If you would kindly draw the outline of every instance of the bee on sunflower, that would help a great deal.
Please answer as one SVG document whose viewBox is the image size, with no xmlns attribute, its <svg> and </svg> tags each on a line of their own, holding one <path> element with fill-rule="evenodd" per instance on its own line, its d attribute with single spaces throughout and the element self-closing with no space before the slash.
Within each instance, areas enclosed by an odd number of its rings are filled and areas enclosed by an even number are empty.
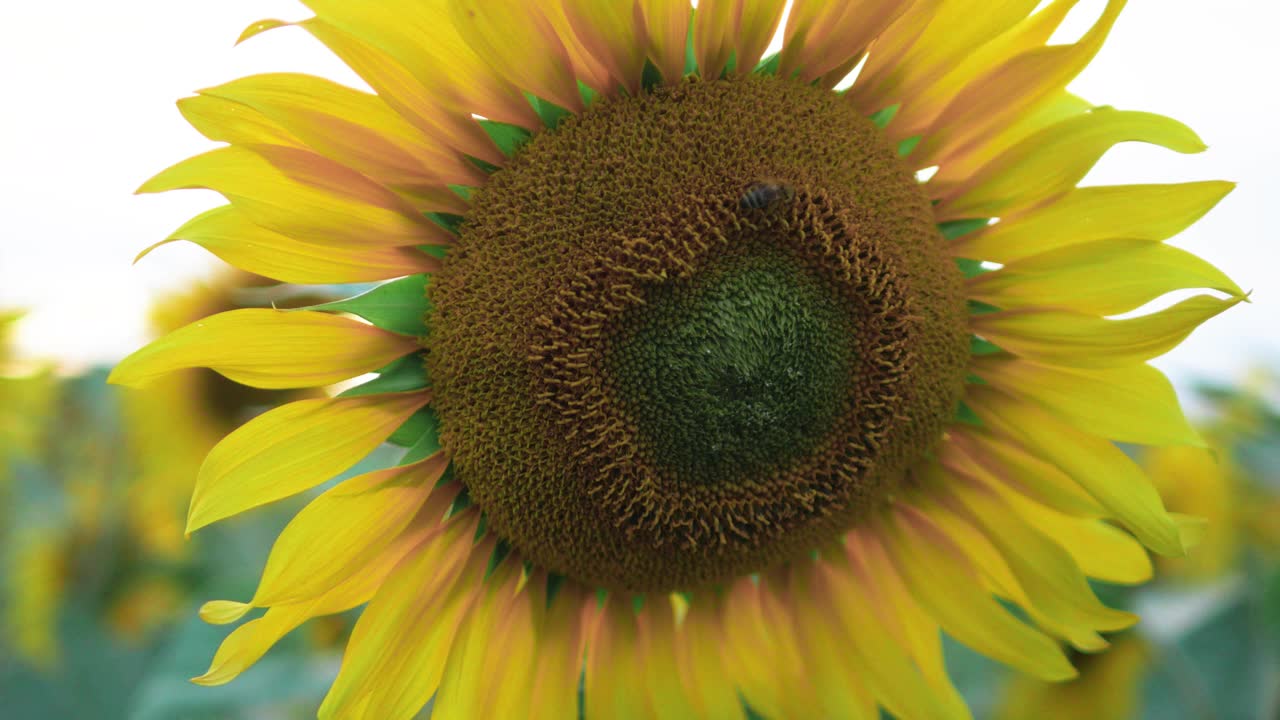
<svg viewBox="0 0 1280 720">
<path fill-rule="evenodd" d="M 140 350 L 116 367 L 114 381 L 133 386 L 197 365 L 259 388 L 316 388 L 378 373 L 334 397 L 295 401 L 246 423 L 215 446 L 198 471 L 186 531 L 319 486 L 389 439 L 408 448 L 400 465 L 342 481 L 312 501 L 278 537 L 252 599 L 208 602 L 201 614 L 211 623 L 239 622 L 197 683 L 227 683 L 306 620 L 364 605 L 321 718 L 412 718 L 432 698 L 435 717 L 624 717 L 830 717 L 969 718 L 943 664 L 941 632 L 1034 676 L 1059 681 L 1076 675 L 1063 646 L 1094 653 L 1136 617 L 1101 604 L 1087 578 L 1138 584 L 1152 574 L 1146 550 L 1180 556 L 1201 532 L 1197 521 L 1167 512 L 1148 478 L 1114 443 L 1197 444 L 1166 378 L 1146 364 L 1246 295 L 1208 262 L 1163 243 L 1215 206 L 1230 183 L 1075 187 L 1114 143 L 1139 140 L 1188 154 L 1206 147 L 1189 128 L 1162 116 L 1090 105 L 1065 89 L 1097 52 L 1126 2 L 1111 0 L 1075 43 L 1047 44 L 1075 1 L 869 0 L 818 2 L 770 0 L 675 1 L 306 0 L 314 18 L 254 23 L 243 38 L 292 24 L 316 37 L 366 81 L 373 95 L 302 74 L 267 74 L 234 81 L 179 102 L 188 121 L 223 147 L 168 168 L 140 189 L 212 188 L 229 200 L 174 232 L 240 268 L 289 283 L 388 282 L 361 296 L 306 311 L 240 310 L 208 316 Z M 1113 320 L 1170 291 L 1212 290 L 1155 313 Z M 782 51 L 762 57 L 780 27 Z"/>
</svg>

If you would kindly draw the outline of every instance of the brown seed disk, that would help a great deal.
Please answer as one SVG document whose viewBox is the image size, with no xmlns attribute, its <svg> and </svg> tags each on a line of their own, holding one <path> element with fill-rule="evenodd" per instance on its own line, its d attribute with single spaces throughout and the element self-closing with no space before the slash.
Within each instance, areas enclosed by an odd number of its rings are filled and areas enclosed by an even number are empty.
<svg viewBox="0 0 1280 720">
<path fill-rule="evenodd" d="M 604 101 L 533 140 L 479 192 L 456 247 L 429 288 L 434 307 L 427 358 L 446 449 L 491 527 L 533 563 L 586 583 L 626 591 L 669 591 L 713 584 L 802 555 L 852 526 L 895 487 L 908 467 L 932 446 L 951 417 L 961 390 L 969 352 L 960 274 L 946 254 L 927 199 L 877 128 L 834 93 L 770 76 L 709 82 L 692 81 L 631 98 Z M 765 427 L 718 414 L 714 393 L 705 408 L 683 405 L 641 380 L 683 382 L 654 372 L 638 344 L 671 315 L 671 302 L 696 303 L 719 297 L 710 321 L 692 318 L 688 327 L 743 328 L 742 337 L 714 338 L 726 346 L 723 364 L 747 379 L 772 376 L 769 361 L 792 362 L 824 384 L 812 411 L 753 387 L 741 390 L 765 418 L 782 418 L 776 432 L 796 435 L 773 459 L 722 452 L 753 440 L 735 434 Z M 673 402 L 691 442 L 706 442 L 705 458 L 656 419 L 654 403 Z M 735 297 L 751 298 L 740 311 L 757 317 L 722 317 Z M 798 294 L 815 298 L 813 314 L 789 301 Z M 765 263 L 788 269 L 728 277 Z M 830 328 L 829 341 L 813 343 L 813 327 Z M 700 432 L 703 410 L 717 426 Z M 738 277 L 734 292 L 713 289 Z M 792 359 L 777 348 L 796 348 Z"/>
</svg>

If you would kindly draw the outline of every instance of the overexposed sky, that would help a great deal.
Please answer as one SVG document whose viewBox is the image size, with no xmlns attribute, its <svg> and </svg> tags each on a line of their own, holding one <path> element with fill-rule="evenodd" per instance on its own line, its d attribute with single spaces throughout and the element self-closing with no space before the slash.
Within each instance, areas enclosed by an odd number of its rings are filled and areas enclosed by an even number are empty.
<svg viewBox="0 0 1280 720">
<path fill-rule="evenodd" d="M 179 242 L 164 247 L 133 267 L 135 253 L 164 237 L 195 213 L 222 202 L 210 192 L 188 191 L 133 197 L 133 189 L 160 169 L 213 146 L 182 121 L 173 102 L 199 89 L 255 72 L 302 71 L 356 84 L 353 74 L 302 31 L 283 28 L 233 48 L 240 30 L 262 18 L 301 19 L 309 14 L 294 0 L 222 0 L 216 3 L 151 0 L 96 1 L 50 0 L 38 3 L 0 2 L 0 308 L 25 307 L 32 311 L 18 335 L 22 350 L 30 356 L 59 358 L 69 367 L 115 361 L 146 340 L 145 311 L 154 298 L 211 272 L 219 263 L 200 248 Z M 1152 147 L 1125 145 L 1110 152 L 1085 184 L 1113 184 L 1211 179 L 1233 179 L 1241 185 L 1213 214 L 1173 242 L 1211 260 L 1254 294 L 1252 305 L 1242 305 L 1212 321 L 1174 352 L 1157 362 L 1182 386 L 1197 378 L 1232 379 L 1253 362 L 1280 364 L 1280 188 L 1280 145 L 1275 138 L 1280 101 L 1275 82 L 1280 56 L 1273 48 L 1280 4 L 1257 0 L 1130 0 L 1105 49 L 1072 88 L 1095 103 L 1172 115 L 1196 129 L 1211 149 L 1201 156 L 1184 156 Z M 1073 17 L 1076 32 L 1096 15 L 1102 0 L 1084 0 Z"/>
</svg>

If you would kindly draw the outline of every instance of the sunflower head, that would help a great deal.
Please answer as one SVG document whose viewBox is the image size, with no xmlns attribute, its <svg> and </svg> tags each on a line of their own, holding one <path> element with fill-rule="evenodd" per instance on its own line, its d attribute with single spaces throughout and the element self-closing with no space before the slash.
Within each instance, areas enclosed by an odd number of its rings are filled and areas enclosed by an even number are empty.
<svg viewBox="0 0 1280 720">
<path fill-rule="evenodd" d="M 1062 646 L 1093 653 L 1136 618 L 1101 605 L 1087 578 L 1135 584 L 1151 574 L 1145 548 L 1178 556 L 1199 527 L 1167 512 L 1149 480 L 1116 444 L 1197 444 L 1166 379 L 1146 363 L 1246 295 L 1212 265 L 1162 242 L 1191 224 L 1231 189 L 1228 182 L 1076 188 L 1111 145 L 1136 139 L 1190 154 L 1205 148 L 1193 131 L 1165 117 L 1090 105 L 1065 89 L 1098 50 L 1125 3 L 1113 0 L 1074 43 L 1048 44 L 1075 1 L 1001 3 L 978 14 L 969 0 L 795 0 L 785 18 L 782 0 L 646 0 L 310 2 L 317 16 L 297 23 L 357 71 L 374 95 L 304 75 L 273 74 L 237 80 L 181 102 L 184 116 L 223 147 L 165 170 L 141 189 L 214 188 L 231 203 L 195 218 L 168 239 L 190 239 L 243 269 L 295 284 L 389 281 L 355 298 L 297 311 L 231 310 L 183 327 L 124 361 L 114 379 L 130 385 L 195 365 L 258 388 L 321 387 L 373 372 L 378 376 L 332 397 L 293 402 L 246 423 L 213 448 L 198 473 L 187 530 L 320 485 L 387 440 L 409 447 L 400 465 L 349 479 L 316 498 L 279 537 L 253 599 L 209 603 L 201 614 L 221 624 L 270 608 L 234 632 L 199 683 L 226 682 L 299 622 L 368 602 L 322 717 L 410 717 L 433 695 L 436 714 L 571 717 L 581 682 L 586 716 L 741 717 L 744 702 L 769 717 L 840 717 L 965 718 L 968 712 L 945 676 L 939 630 L 1046 681 L 1075 674 Z M 1155 313 L 1115 319 L 1167 293 L 1193 287 L 1210 291 Z M 290 24 L 272 20 L 252 25 L 245 38 Z M 777 31 L 782 50 L 763 57 Z"/>
</svg>

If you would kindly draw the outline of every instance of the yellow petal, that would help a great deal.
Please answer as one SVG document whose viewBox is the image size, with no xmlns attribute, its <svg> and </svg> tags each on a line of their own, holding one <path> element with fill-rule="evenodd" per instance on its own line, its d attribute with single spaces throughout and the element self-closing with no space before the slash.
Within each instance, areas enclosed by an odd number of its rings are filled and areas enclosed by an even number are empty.
<svg viewBox="0 0 1280 720">
<path fill-rule="evenodd" d="M 1108 517 L 1108 511 L 1061 470 L 1017 446 L 992 436 L 988 431 L 975 429 L 963 432 L 953 431 L 939 458 L 948 471 L 964 476 L 978 475 L 982 478 L 994 481 L 1044 505 L 1072 515 L 1093 518 Z"/>
<path fill-rule="evenodd" d="M 1035 608 L 1058 624 L 1084 631 L 1104 630 L 1113 631 L 1132 626 L 1138 619 L 1134 615 L 1105 607 L 1093 593 L 1083 572 L 1064 548 L 1030 524 L 1009 505 L 1003 502 L 994 489 L 981 484 L 955 485 L 953 496 L 959 499 L 973 525 L 982 531 L 1003 555 Z"/>
<path fill-rule="evenodd" d="M 378 247 L 451 243 L 452 236 L 423 216 L 397 194 L 350 169 L 311 151 L 283 146 L 257 145 L 250 149 L 243 147 L 221 148 L 180 162 L 145 183 L 138 192 L 160 192 L 183 188 L 207 188 L 220 193 L 257 224 L 301 241 L 343 247 Z"/>
<path fill-rule="evenodd" d="M 824 0 L 796 0 L 789 14 L 781 57 L 779 75 L 787 78 L 797 71 L 802 81 L 808 82 L 827 74 L 850 61 L 860 59 L 869 45 L 882 31 L 905 13 L 911 5 L 900 0 L 852 0 L 835 4 Z"/>
<path fill-rule="evenodd" d="M 295 73 L 273 73 L 242 78 L 220 86 L 201 91 L 202 96 L 252 108 L 277 124 L 318 152 L 391 187 L 406 189 L 433 187 L 447 191 L 446 184 L 477 184 L 485 177 L 479 169 L 448 148 L 432 142 L 429 137 L 403 119 L 377 96 L 358 91 L 318 77 Z M 254 140 L 260 143 L 272 140 Z"/>
<path fill-rule="evenodd" d="M 473 608 L 466 614 L 459 632 L 452 645 L 434 702 L 431 716 L 436 720 L 471 720 L 475 718 L 496 717 L 488 708 L 498 692 L 510 691 L 499 682 L 497 675 L 511 657 L 514 644 L 520 644 L 531 655 L 531 628 L 525 625 L 523 634 L 513 638 L 514 625 L 520 616 L 512 612 L 519 606 L 521 573 L 516 562 L 503 562 L 486 581 Z M 532 663 L 532 656 L 526 656 L 524 661 Z"/>
<path fill-rule="evenodd" d="M 207 96 L 198 96 L 181 99 L 177 104 L 185 119 L 200 133 L 214 141 L 240 145 L 261 144 L 270 144 L 300 147 L 305 146 L 301 140 L 261 113 L 247 106 Z"/>
<path fill-rule="evenodd" d="M 217 600 L 204 603 L 199 610 L 199 616 L 206 623 L 218 625 L 233 623 L 239 620 L 253 608 L 252 604 L 232 601 Z"/>
<path fill-rule="evenodd" d="M 736 718 L 742 716 L 741 705 L 733 680 L 728 674 L 719 639 L 723 631 L 721 624 L 721 605 L 713 593 L 699 593 L 692 598 L 684 619 L 675 636 L 675 665 L 678 669 L 687 695 L 694 707 L 695 717 L 718 718 Z"/>
<path fill-rule="evenodd" d="M 833 643 L 846 655 L 850 669 L 889 712 L 900 718 L 951 718 L 966 719 L 972 717 L 958 695 L 938 696 L 926 682 L 919 668 L 914 665 L 903 647 L 887 629 L 887 619 L 868 593 L 881 581 L 856 560 L 856 556 L 850 556 L 851 564 L 847 569 L 819 561 L 813 565 L 812 588 L 808 595 L 822 612 L 801 614 L 800 622 L 811 624 L 814 638 L 826 632 Z"/>
<path fill-rule="evenodd" d="M 372 87 L 383 101 L 423 133 L 464 156 L 471 156 L 499 166 L 505 162 L 504 156 L 468 111 L 445 109 L 446 99 L 432 93 L 403 65 L 385 52 L 317 18 L 295 23 L 321 42 Z M 533 114 L 526 102 L 524 111 Z M 537 118 L 525 117 L 531 124 Z"/>
<path fill-rule="evenodd" d="M 530 693 L 524 697 L 510 699 L 531 720 L 559 720 L 577 715 L 579 706 L 578 694 L 590 621 L 596 609 L 596 597 L 571 581 L 565 581 L 547 610 L 544 623 L 540 627 L 539 640 L 537 644 L 537 661 L 530 671 Z M 517 717 L 512 714 L 499 714 L 494 717 Z M 545 578 L 539 584 L 545 587 Z"/>
<path fill-rule="evenodd" d="M 1030 136 L 1001 155 L 963 182 L 947 189 L 935 211 L 939 219 L 998 216 L 1032 206 L 1066 193 L 1079 183 L 1109 149 L 1118 143 L 1139 142 L 1154 144 L 1182 153 L 1200 153 L 1207 148 L 1193 131 L 1175 120 L 1151 113 L 1119 111 L 1109 108 L 1098 108 L 1090 112 L 1070 118 Z M 931 190 L 937 192 L 937 186 L 931 183 Z"/>
<path fill-rule="evenodd" d="M 259 606 L 271 606 L 303 601 L 320 595 L 361 568 L 389 546 L 420 510 L 430 494 L 435 519 L 441 520 L 457 493 L 443 489 L 433 494 L 432 490 L 450 461 L 442 451 L 419 463 L 367 473 L 345 481 L 319 496 L 299 512 L 283 530 L 271 550 L 252 604 Z"/>
<path fill-rule="evenodd" d="M 419 348 L 415 339 L 379 330 L 380 328 L 330 313 L 249 308 L 224 312 L 201 319 L 166 335 L 123 359 L 111 373 L 109 382 L 138 388 L 167 373 L 192 367 L 208 367 L 237 382 L 254 387 L 277 389 L 326 385 L 376 370 Z"/>
<path fill-rule="evenodd" d="M 994 4 L 995 8 L 983 8 L 984 12 L 995 10 L 984 30 L 983 23 L 971 21 L 965 24 L 980 33 L 976 38 L 987 38 L 993 29 L 1008 28 L 988 41 L 959 56 L 950 55 L 951 64 L 934 67 L 933 72 L 908 78 L 914 86 L 909 95 L 902 97 L 902 106 L 893 119 L 889 132 L 896 139 L 917 136 L 925 133 L 953 97 L 956 88 L 963 87 L 976 78 L 990 71 L 1011 57 L 1044 45 L 1058 28 L 1069 11 L 1077 4 L 1078 0 L 1057 0 L 1038 12 L 1009 26 L 1010 21 L 1026 14 L 1030 9 L 1027 3 L 1018 2 Z M 956 28 L 956 32 L 940 41 L 954 44 L 966 34 L 965 29 Z M 930 27 L 930 32 L 937 32 L 946 26 Z"/>
<path fill-rule="evenodd" d="M 186 526 L 189 533 L 216 521 L 295 494 L 330 479 L 364 457 L 431 399 L 429 393 L 412 393 L 298 401 L 264 413 L 234 431 L 213 448 L 199 470 Z"/>
<path fill-rule="evenodd" d="M 265 615 L 236 629 L 222 642 L 207 672 L 191 681 L 208 687 L 228 683 L 254 664 L 277 642 L 294 629 L 311 618 L 343 612 L 368 601 L 392 569 L 416 542 L 411 535 L 398 541 L 365 567 L 362 572 L 337 585 L 321 596 L 304 602 L 271 608 Z"/>
<path fill-rule="evenodd" d="M 1150 445 L 1196 445 L 1204 443 L 1184 416 L 1173 387 L 1161 372 L 1147 365 L 1137 365 L 1100 369 L 1068 369 L 1047 367 L 1011 357 L 988 356 L 975 359 L 972 371 L 991 385 L 1016 396 L 1030 399 L 1078 429 L 1117 441 Z"/>
<path fill-rule="evenodd" d="M 933 127 L 911 157 L 920 168 L 945 164 L 948 157 L 988 138 L 1006 131 L 1020 119 L 1053 99 L 1095 56 L 1128 0 L 1109 0 L 1099 20 L 1075 44 L 1046 46 L 1017 55 L 993 70 L 975 79 L 963 88 L 957 88 L 954 98 L 936 120 Z"/>
<path fill-rule="evenodd" d="M 588 642 L 584 682 L 584 704 L 586 717 L 613 718 L 620 720 L 632 720 L 655 717 L 655 711 L 650 706 L 650 698 L 644 690 L 643 679 L 645 670 L 639 646 L 636 618 L 628 598 L 613 593 L 608 599 L 595 625 L 595 631 Z"/>
<path fill-rule="evenodd" d="M 368 282 L 439 271 L 439 260 L 414 247 L 360 248 L 327 246 L 304 243 L 256 225 L 232 205 L 211 209 L 191 219 L 167 238 L 140 253 L 135 263 L 159 246 L 180 240 L 193 242 L 235 267 L 286 283 L 316 284 Z"/>
<path fill-rule="evenodd" d="M 917 0 L 899 20 L 887 29 L 873 47 L 867 62 L 850 92 L 850 98 L 870 113 L 900 103 L 905 104 L 977 51 L 987 42 L 1015 25 L 1029 14 L 1038 2 L 1031 0 Z"/>
<path fill-rule="evenodd" d="M 1001 496 L 1014 507 L 1016 512 L 1037 529 L 1052 538 L 1068 552 L 1086 575 L 1111 583 L 1136 584 L 1148 581 L 1152 575 L 1152 565 L 1145 549 L 1133 536 L 1105 522 L 1090 518 L 1077 517 L 1059 512 L 1017 494 L 1005 491 Z"/>
<path fill-rule="evenodd" d="M 667 84 L 676 84 L 684 75 L 688 34 L 692 15 L 692 8 L 687 0 L 638 0 L 646 30 L 647 44 L 649 57 L 660 71 Z"/>
<path fill-rule="evenodd" d="M 191 679 L 193 683 L 205 686 L 216 686 L 226 684 L 254 664 L 277 642 L 290 632 L 312 617 L 308 612 L 308 604 L 271 608 L 263 617 L 252 620 L 235 629 L 220 645 L 207 671 L 202 675 Z"/>
<path fill-rule="evenodd" d="M 472 113 L 491 119 L 515 124 L 532 129 L 542 125 L 536 113 L 513 83 L 493 72 L 460 35 L 450 19 L 450 0 L 420 0 L 379 3 L 352 3 L 347 0 L 304 0 L 304 4 L 314 11 L 323 25 L 340 31 L 392 58 L 422 89 L 420 94 L 455 118 Z"/>
<path fill-rule="evenodd" d="M 846 553 L 850 564 L 876 579 L 866 589 L 888 630 L 893 633 L 902 647 L 906 649 L 934 691 L 947 705 L 964 704 L 946 669 L 940 629 L 936 621 L 911 595 L 881 543 L 872 534 L 853 532 L 845 536 Z"/>
<path fill-rule="evenodd" d="M 1010 263 L 1031 256 L 1074 245 L 1114 239 L 1131 239 L 1159 242 L 1177 235 L 1202 217 L 1235 187 L 1231 182 L 1209 181 L 1182 184 L 1091 187 L 1076 189 L 1056 202 L 1015 217 L 1006 217 L 988 229 L 953 241 L 949 247 L 955 256 L 1002 263 Z"/>
<path fill-rule="evenodd" d="M 638 652 L 637 659 L 641 665 L 644 680 L 642 691 L 650 698 L 657 698 L 661 708 L 652 713 L 655 719 L 666 717 L 696 717 L 695 703 L 691 695 L 687 693 L 676 663 L 672 662 L 675 656 L 678 608 L 683 607 L 683 601 L 679 596 L 652 594 L 647 597 L 643 607 L 635 614 L 638 631 Z"/>
<path fill-rule="evenodd" d="M 578 43 L 601 65 L 608 70 L 614 87 L 623 87 L 634 96 L 640 89 L 646 55 L 644 26 L 637 22 L 638 5 L 630 2 L 600 2 L 596 0 L 563 0 L 561 4 Z"/>
<path fill-rule="evenodd" d="M 1158 312 L 1130 319 L 1114 320 L 1065 310 L 1030 308 L 973 316 L 971 322 L 974 332 L 1010 352 L 1034 361 L 1065 367 L 1094 368 L 1121 367 L 1146 361 L 1164 354 L 1178 345 L 1200 324 L 1234 306 L 1246 298 L 1235 297 L 1224 300 L 1201 294 Z"/>
<path fill-rule="evenodd" d="M 745 699 L 751 706 L 766 717 L 804 717 L 811 698 L 815 696 L 808 675 L 810 670 L 804 659 L 788 608 L 763 578 L 758 582 L 750 576 L 738 579 L 727 591 L 723 628 L 726 665 Z"/>
<path fill-rule="evenodd" d="M 694 52 L 700 76 L 707 79 L 717 79 L 725 69 L 734 51 L 733 32 L 736 21 L 736 11 L 741 0 L 702 0 L 696 9 L 693 20 L 693 34 Z"/>
<path fill-rule="evenodd" d="M 1141 470 L 1120 450 L 1108 441 L 1075 429 L 1045 411 L 1005 394 L 986 388 L 979 388 L 968 395 L 966 401 L 993 431 L 1019 444 L 1057 466 L 1094 497 L 1133 532 L 1146 546 L 1163 555 L 1175 556 L 1184 554 L 1175 523 L 1165 510 L 1159 495 Z"/>
<path fill-rule="evenodd" d="M 888 523 L 893 538 L 886 544 L 897 568 L 917 601 L 930 610 L 949 634 L 981 653 L 1045 680 L 1060 681 L 1076 676 L 1075 671 L 1054 642 L 1008 613 L 983 589 L 963 551 L 922 513 L 907 506 L 898 506 L 893 523 Z"/>
<path fill-rule="evenodd" d="M 1236 297 L 1247 294 L 1221 271 L 1193 254 L 1168 245 L 1140 240 L 1108 240 L 1065 247 L 1010 263 L 997 272 L 985 273 L 969 281 L 968 297 L 1005 309 L 1031 306 L 1058 307 L 1084 313 L 1110 315 L 1128 312 L 1168 293 L 1185 289 L 1213 289 Z"/>
<path fill-rule="evenodd" d="M 509 2 L 501 0 L 455 0 L 449 3 L 450 18 L 459 35 L 488 66 L 496 76 L 508 78 L 521 89 L 575 112 L 584 108 L 568 51 L 538 3 Z M 512 37 L 525 37 L 525 42 L 511 42 Z"/>
<path fill-rule="evenodd" d="M 321 720 L 351 717 L 362 702 L 377 710 L 379 720 L 408 720 L 416 715 L 438 688 L 450 650 L 462 619 L 472 607 L 494 544 L 488 541 L 473 545 L 477 516 L 473 514 L 450 522 L 442 532 L 411 551 L 387 579 L 364 610 L 351 635 L 339 674 L 319 710 Z"/>
</svg>

